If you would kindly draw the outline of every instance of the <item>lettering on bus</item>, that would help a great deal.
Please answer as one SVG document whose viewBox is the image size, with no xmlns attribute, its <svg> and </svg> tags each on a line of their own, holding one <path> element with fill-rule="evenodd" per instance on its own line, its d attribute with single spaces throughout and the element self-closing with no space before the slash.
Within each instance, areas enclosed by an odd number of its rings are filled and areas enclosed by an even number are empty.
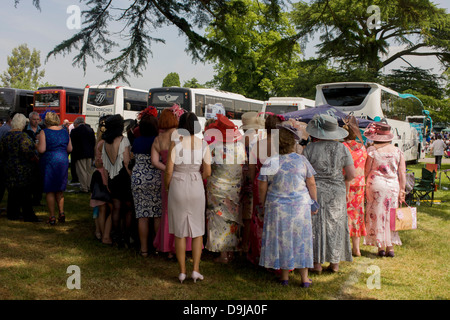
<svg viewBox="0 0 450 320">
<path fill-rule="evenodd" d="M 86 109 L 87 114 L 88 112 L 92 114 L 92 113 L 96 115 L 99 113 L 113 113 L 113 107 L 103 107 L 87 106 Z"/>
</svg>

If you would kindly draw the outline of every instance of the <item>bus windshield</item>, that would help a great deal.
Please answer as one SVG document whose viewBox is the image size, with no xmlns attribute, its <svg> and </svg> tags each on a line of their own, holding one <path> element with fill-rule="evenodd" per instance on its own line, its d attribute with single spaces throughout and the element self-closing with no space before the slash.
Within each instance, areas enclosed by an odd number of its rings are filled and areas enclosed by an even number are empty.
<svg viewBox="0 0 450 320">
<path fill-rule="evenodd" d="M 148 102 L 149 105 L 154 106 L 160 113 L 164 108 L 172 107 L 175 103 L 179 105 L 184 109 L 189 110 L 188 101 L 186 101 L 184 92 L 180 92 L 172 91 L 171 92 L 165 91 L 159 92 L 152 92 Z"/>
<path fill-rule="evenodd" d="M 322 91 L 327 103 L 331 105 L 336 107 L 343 106 L 357 106 L 361 105 L 364 100 L 369 92 L 371 88 L 369 87 L 355 87 L 349 88 L 341 87 L 339 88 L 323 88 Z"/>
<path fill-rule="evenodd" d="M 12 109 L 14 105 L 14 101 L 15 93 L 13 90 L 3 89 L 1 89 L 0 92 L 0 110 L 4 111 L 8 111 Z"/>
<path fill-rule="evenodd" d="M 60 105 L 60 93 L 58 92 L 54 92 L 50 93 L 36 93 L 35 96 L 35 107 L 59 107 Z"/>
<path fill-rule="evenodd" d="M 290 105 L 279 105 L 269 104 L 271 105 L 266 105 L 265 113 L 266 112 L 271 112 L 277 115 L 291 112 L 296 111 L 298 110 L 298 106 Z"/>
<path fill-rule="evenodd" d="M 95 88 L 91 88 L 88 93 L 87 102 L 89 104 L 96 106 L 104 106 L 113 105 L 114 103 L 114 96 L 115 90 L 113 89 Z"/>
</svg>

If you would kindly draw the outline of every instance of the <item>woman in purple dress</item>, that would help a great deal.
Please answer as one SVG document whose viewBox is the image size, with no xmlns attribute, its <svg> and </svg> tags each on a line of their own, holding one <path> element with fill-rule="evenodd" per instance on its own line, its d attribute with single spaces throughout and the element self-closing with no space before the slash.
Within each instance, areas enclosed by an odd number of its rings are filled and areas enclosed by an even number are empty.
<svg viewBox="0 0 450 320">
<path fill-rule="evenodd" d="M 41 155 L 39 163 L 43 180 L 43 190 L 46 194 L 46 200 L 50 216 L 48 222 L 51 225 L 55 225 L 56 221 L 55 212 L 55 203 L 59 211 L 58 222 L 65 222 L 64 205 L 64 192 L 66 189 L 68 178 L 68 170 L 69 164 L 68 155 L 72 150 L 72 146 L 69 134 L 60 124 L 60 117 L 54 112 L 47 112 L 44 121 L 46 128 L 40 132 L 38 139 L 37 150 Z"/>
</svg>

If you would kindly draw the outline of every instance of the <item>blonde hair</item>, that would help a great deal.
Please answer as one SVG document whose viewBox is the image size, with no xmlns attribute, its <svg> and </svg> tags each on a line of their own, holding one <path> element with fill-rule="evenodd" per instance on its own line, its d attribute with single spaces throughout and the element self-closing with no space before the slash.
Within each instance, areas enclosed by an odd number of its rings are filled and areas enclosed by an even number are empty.
<svg viewBox="0 0 450 320">
<path fill-rule="evenodd" d="M 18 130 L 16 129 L 22 130 L 24 129 L 26 125 L 27 119 L 23 114 L 18 113 L 12 118 L 11 125 L 11 129 Z"/>
<path fill-rule="evenodd" d="M 44 122 L 47 127 L 52 126 L 58 126 L 60 123 L 60 119 L 58 115 L 54 112 L 47 112 L 46 116 L 45 117 Z"/>
</svg>

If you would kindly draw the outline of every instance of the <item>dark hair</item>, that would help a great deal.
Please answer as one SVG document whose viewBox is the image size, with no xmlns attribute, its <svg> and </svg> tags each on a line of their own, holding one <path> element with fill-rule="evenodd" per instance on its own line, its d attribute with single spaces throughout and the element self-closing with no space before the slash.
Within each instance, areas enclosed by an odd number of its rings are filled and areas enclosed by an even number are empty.
<svg viewBox="0 0 450 320">
<path fill-rule="evenodd" d="M 186 129 L 178 132 L 182 135 L 187 135 L 185 134 L 185 130 L 187 130 L 188 131 L 190 135 L 194 135 L 200 132 L 201 132 L 201 127 L 197 117 L 193 112 L 184 112 L 180 117 L 179 122 L 178 129 Z"/>
<path fill-rule="evenodd" d="M 278 129 L 276 127 L 276 125 L 281 123 L 282 122 L 280 118 L 278 116 L 274 115 L 268 115 L 266 119 L 265 120 L 265 129 L 267 130 L 268 134 L 270 134 L 270 130 L 274 129 Z"/>
<path fill-rule="evenodd" d="M 139 123 L 139 131 L 142 137 L 143 136 L 157 136 L 158 134 L 158 123 L 157 119 L 153 116 L 145 114 L 146 115 L 143 115 Z"/>
<path fill-rule="evenodd" d="M 165 108 L 161 113 L 159 117 L 158 124 L 158 128 L 162 130 L 166 130 L 170 129 L 175 128 L 178 126 L 178 122 L 177 118 L 172 111 L 168 108 Z"/>
<path fill-rule="evenodd" d="M 123 117 L 119 114 L 115 114 L 117 115 L 113 115 L 105 120 L 105 127 L 106 129 L 102 136 L 105 141 L 105 142 L 110 144 L 113 143 L 114 139 L 122 135 L 123 135 L 124 127 L 124 121 Z"/>
<path fill-rule="evenodd" d="M 287 154 L 293 152 L 293 146 L 294 146 L 296 142 L 295 141 L 294 134 L 289 131 L 289 130 L 281 128 L 279 131 L 279 153 L 280 155 Z"/>
</svg>

